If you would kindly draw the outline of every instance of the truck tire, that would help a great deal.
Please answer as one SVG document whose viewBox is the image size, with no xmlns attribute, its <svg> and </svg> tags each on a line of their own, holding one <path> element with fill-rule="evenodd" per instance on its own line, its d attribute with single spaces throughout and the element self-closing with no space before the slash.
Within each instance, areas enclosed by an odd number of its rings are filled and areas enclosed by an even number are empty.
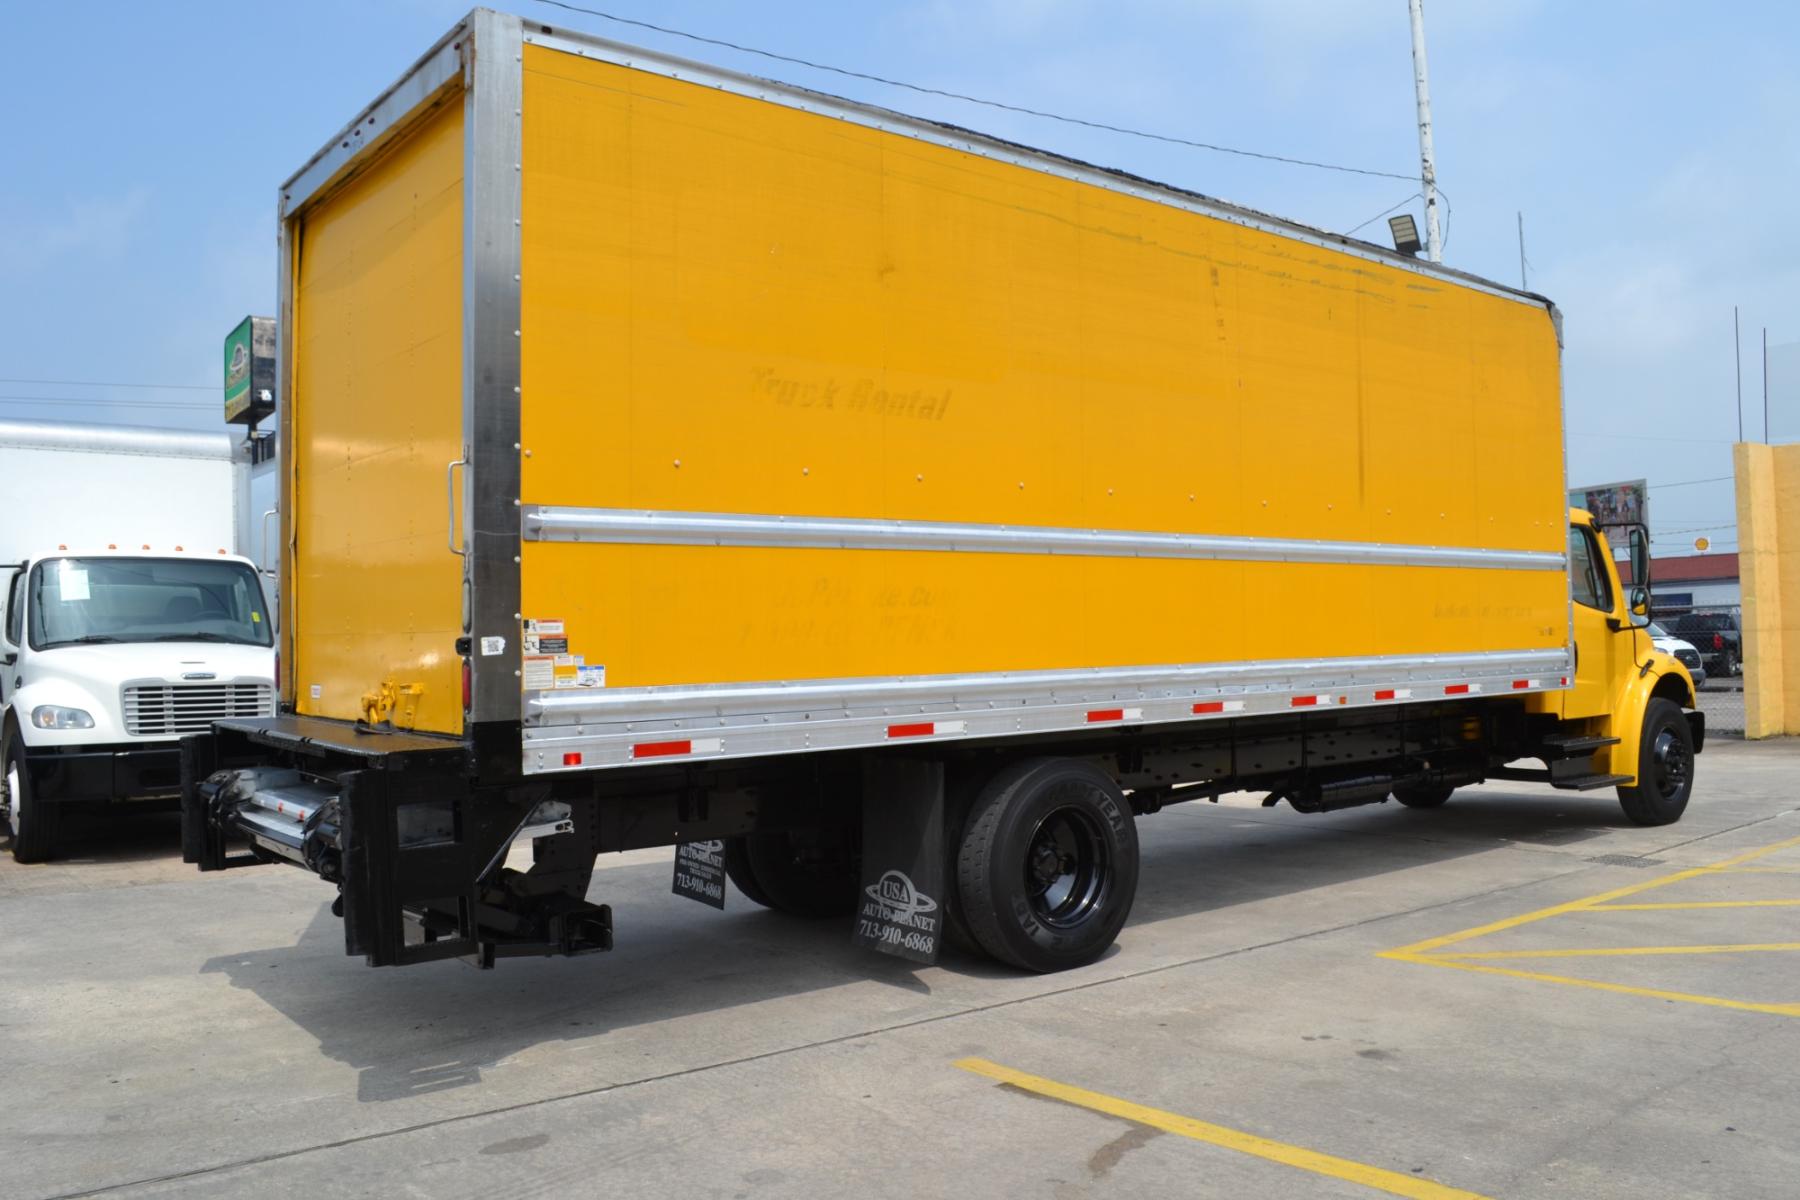
<svg viewBox="0 0 1800 1200">
<path fill-rule="evenodd" d="M 33 801 L 29 772 L 24 769 L 22 741 L 15 730 L 7 728 L 0 750 L 0 777 L 7 787 L 11 850 L 13 858 L 20 863 L 44 862 L 52 857 L 57 839 L 60 812 L 56 805 Z"/>
<path fill-rule="evenodd" d="M 1115 940 L 1132 908 L 1140 866 L 1134 819 L 1117 783 L 1091 764 L 1067 759 L 1030 759 L 1000 770 L 975 799 L 961 837 L 955 866 L 960 915 L 978 946 L 997 960 L 1028 971 L 1045 973 L 1083 965 L 1098 959 Z"/>
<path fill-rule="evenodd" d="M 1406 807 L 1418 809 L 1429 809 L 1441 807 L 1449 800 L 1455 789 L 1452 785 L 1426 782 L 1422 783 L 1397 785 L 1392 792 L 1393 798 Z"/>
<path fill-rule="evenodd" d="M 750 863 L 746 837 L 725 838 L 723 857 L 724 868 L 729 879 L 744 896 L 754 903 L 766 907 L 773 907 L 767 894 L 757 881 Z"/>
<path fill-rule="evenodd" d="M 809 918 L 846 917 L 855 910 L 860 877 L 860 833 L 852 828 L 819 830 L 750 834 L 745 836 L 743 860 L 758 896 L 738 885 L 753 900 L 782 913 Z"/>
<path fill-rule="evenodd" d="M 1679 820 L 1685 810 L 1693 786 L 1695 759 L 1691 729 L 1680 707 L 1667 699 L 1653 698 L 1646 707 L 1637 768 L 1637 784 L 1616 789 L 1620 804 L 1626 816 L 1634 823 L 1647 826 L 1667 825 Z"/>
</svg>

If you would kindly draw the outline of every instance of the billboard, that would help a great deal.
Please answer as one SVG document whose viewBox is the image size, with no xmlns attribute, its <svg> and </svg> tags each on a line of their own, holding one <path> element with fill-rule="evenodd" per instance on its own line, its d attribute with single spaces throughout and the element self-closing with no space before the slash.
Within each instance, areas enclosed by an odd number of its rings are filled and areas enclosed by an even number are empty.
<svg viewBox="0 0 1800 1200">
<path fill-rule="evenodd" d="M 274 412 L 275 331 L 273 318 L 247 317 L 226 338 L 224 345 L 224 418 L 227 423 L 255 424 Z"/>
<path fill-rule="evenodd" d="M 1583 509 L 1591 513 L 1598 525 L 1603 527 L 1636 524 L 1648 525 L 1646 480 L 1637 480 L 1569 489 L 1569 507 Z"/>
</svg>

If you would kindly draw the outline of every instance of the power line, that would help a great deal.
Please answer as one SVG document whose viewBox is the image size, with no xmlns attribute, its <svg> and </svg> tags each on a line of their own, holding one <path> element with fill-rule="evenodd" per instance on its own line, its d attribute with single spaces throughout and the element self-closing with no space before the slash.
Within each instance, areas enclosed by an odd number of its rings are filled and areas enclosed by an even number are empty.
<svg viewBox="0 0 1800 1200">
<path fill-rule="evenodd" d="M 213 391 L 219 390 L 219 384 L 205 385 L 167 384 L 136 382 L 111 382 L 44 379 L 0 378 L 0 384 L 127 388 L 134 389 L 169 390 L 190 390 Z"/>
<path fill-rule="evenodd" d="M 1721 482 L 1734 481 L 1736 476 L 1711 477 L 1704 479 L 1653 484 L 1647 485 L 1651 489 L 1681 487 Z"/>
<path fill-rule="evenodd" d="M 53 406 L 64 405 L 107 407 L 125 410 L 216 410 L 218 405 L 201 402 L 167 401 L 129 401 L 104 399 L 37 396 L 0 396 L 0 404 L 37 404 Z"/>
<path fill-rule="evenodd" d="M 1687 444 L 1699 443 L 1732 444 L 1731 439 L 1681 437 L 1598 432 L 1589 432 L 1569 430 L 1568 437 L 1607 438 L 1641 441 L 1672 442 Z"/>
<path fill-rule="evenodd" d="M 1401 201 L 1394 204 L 1348 230 L 1344 231 L 1344 236 L 1350 236 L 1397 209 L 1420 197 L 1421 193 L 1414 192 Z"/>
<path fill-rule="evenodd" d="M 1069 124 L 1197 149 L 1286 164 L 1345 173 L 1411 181 L 1413 175 L 1342 165 L 1260 152 L 1145 131 L 907 82 L 748 46 L 556 0 L 534 0 L 537 3 L 626 25 L 798 66 L 883 85 Z"/>
</svg>

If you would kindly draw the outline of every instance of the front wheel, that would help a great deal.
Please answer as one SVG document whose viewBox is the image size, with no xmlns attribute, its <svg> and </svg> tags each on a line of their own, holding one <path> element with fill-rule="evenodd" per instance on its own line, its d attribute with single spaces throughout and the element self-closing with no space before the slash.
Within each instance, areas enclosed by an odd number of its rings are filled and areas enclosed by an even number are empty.
<svg viewBox="0 0 1800 1200">
<path fill-rule="evenodd" d="M 1650 826 L 1667 825 L 1679 820 L 1685 811 L 1694 781 L 1695 757 L 1691 728 L 1680 707 L 1667 699 L 1655 698 L 1647 704 L 1640 744 L 1636 784 L 1616 789 L 1624 814 L 1635 824 Z"/>
<path fill-rule="evenodd" d="M 1097 960 L 1115 940 L 1132 908 L 1139 867 L 1135 823 L 1121 791 L 1111 778 L 1088 763 L 1063 759 L 1034 759 L 1004 769 L 986 785 L 970 810 L 958 848 L 956 874 L 961 916 L 975 942 L 993 958 L 1028 971 L 1051 973 Z"/>
<path fill-rule="evenodd" d="M 55 805 L 36 800 L 32 791 L 29 773 L 25 770 L 23 744 L 16 731 L 8 730 L 0 747 L 0 778 L 4 779 L 7 793 L 11 849 L 15 862 L 32 863 L 47 861 L 52 855 L 57 837 L 59 810 Z"/>
</svg>

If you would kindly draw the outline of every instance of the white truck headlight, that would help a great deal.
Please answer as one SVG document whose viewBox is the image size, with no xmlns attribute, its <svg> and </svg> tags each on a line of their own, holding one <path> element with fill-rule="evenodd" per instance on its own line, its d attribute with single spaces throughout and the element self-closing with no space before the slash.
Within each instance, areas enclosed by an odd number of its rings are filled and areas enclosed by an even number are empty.
<svg viewBox="0 0 1800 1200">
<path fill-rule="evenodd" d="M 88 712 L 80 709 L 51 705 L 42 705 L 32 709 L 32 724 L 41 729 L 90 729 L 94 727 L 94 720 Z"/>
</svg>

